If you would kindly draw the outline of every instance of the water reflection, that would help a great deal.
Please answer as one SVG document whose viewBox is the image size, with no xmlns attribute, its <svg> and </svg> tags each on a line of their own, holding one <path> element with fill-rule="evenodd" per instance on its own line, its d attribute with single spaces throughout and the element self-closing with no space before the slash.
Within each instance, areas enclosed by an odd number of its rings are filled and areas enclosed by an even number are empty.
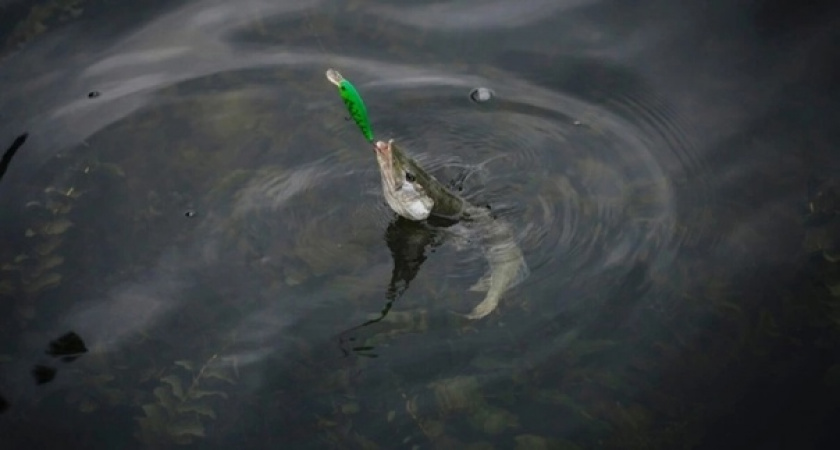
<svg viewBox="0 0 840 450">
<path fill-rule="evenodd" d="M 424 223 L 414 222 L 399 218 L 390 223 L 385 233 L 385 240 L 391 254 L 394 265 L 386 296 L 387 300 L 395 300 L 405 292 L 411 281 L 415 278 L 426 259 L 426 251 L 433 249 L 441 244 L 439 237 L 435 230 Z"/>
<path fill-rule="evenodd" d="M 341 333 L 339 337 L 340 347 L 345 356 L 349 355 L 347 343 L 352 343 L 358 340 L 348 335 L 359 329 L 373 325 L 385 319 L 393 307 L 395 302 L 405 293 L 411 282 L 418 274 L 422 265 L 427 259 L 426 251 L 432 251 L 442 243 L 439 231 L 425 222 L 415 222 L 407 220 L 401 217 L 396 217 L 388 226 L 385 233 L 385 240 L 393 261 L 393 268 L 385 296 L 386 302 L 379 315 Z M 372 346 L 360 346 L 356 345 L 348 348 L 353 352 L 362 356 L 377 357 Z"/>
</svg>

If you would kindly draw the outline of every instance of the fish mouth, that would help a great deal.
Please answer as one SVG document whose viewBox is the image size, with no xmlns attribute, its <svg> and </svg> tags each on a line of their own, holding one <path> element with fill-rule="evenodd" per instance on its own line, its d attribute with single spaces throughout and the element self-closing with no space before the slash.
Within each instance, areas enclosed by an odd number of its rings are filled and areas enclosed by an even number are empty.
<svg viewBox="0 0 840 450">
<path fill-rule="evenodd" d="M 393 140 L 389 140 L 387 143 L 383 141 L 377 141 L 374 148 L 380 168 L 384 171 L 391 172 L 394 170 L 394 164 L 392 148 L 392 144 Z"/>
<path fill-rule="evenodd" d="M 398 189 L 396 180 L 392 148 L 393 140 L 389 140 L 387 143 L 383 141 L 377 141 L 374 148 L 376 154 L 379 167 L 384 182 L 393 187 L 393 189 Z"/>
<path fill-rule="evenodd" d="M 377 141 L 374 148 L 378 155 L 381 155 L 386 158 L 390 159 L 391 149 L 391 145 L 394 140 L 389 140 L 387 143 L 383 141 Z"/>
</svg>

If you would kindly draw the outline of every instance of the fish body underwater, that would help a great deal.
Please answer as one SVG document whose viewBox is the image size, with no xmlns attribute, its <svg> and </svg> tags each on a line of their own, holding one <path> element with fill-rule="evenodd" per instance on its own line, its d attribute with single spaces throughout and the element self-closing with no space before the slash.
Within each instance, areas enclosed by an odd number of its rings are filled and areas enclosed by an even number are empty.
<svg viewBox="0 0 840 450">
<path fill-rule="evenodd" d="M 480 319 L 494 311 L 505 292 L 525 279 L 530 273 L 521 250 L 516 243 L 513 231 L 509 224 L 492 216 L 487 208 L 475 206 L 454 193 L 427 172 L 391 140 L 387 142 L 377 141 L 375 145 L 376 156 L 380 171 L 383 193 L 390 208 L 399 215 L 412 221 L 422 221 L 433 217 L 455 222 L 463 222 L 475 229 L 483 251 L 489 265 L 489 272 L 470 288 L 471 291 L 487 291 L 486 297 L 466 317 L 470 319 Z"/>
</svg>

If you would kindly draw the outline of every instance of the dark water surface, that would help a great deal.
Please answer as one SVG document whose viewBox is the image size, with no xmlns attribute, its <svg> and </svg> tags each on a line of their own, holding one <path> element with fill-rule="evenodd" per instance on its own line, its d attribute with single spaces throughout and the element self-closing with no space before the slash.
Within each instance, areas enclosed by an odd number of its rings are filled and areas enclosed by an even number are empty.
<svg viewBox="0 0 840 450">
<path fill-rule="evenodd" d="M 28 1 L 0 1 L 0 149 L 5 151 L 0 193 L 0 447 L 5 448 L 584 449 L 836 448 L 840 390 L 840 177 L 837 49 L 840 21 L 829 1 L 782 9 L 781 2 L 525 0 L 405 1 Z M 467 289 L 487 271 L 484 256 L 465 226 L 439 228 L 397 220 L 383 201 L 375 159 L 323 73 L 336 67 L 362 91 L 378 139 L 394 138 L 442 181 L 467 176 L 461 193 L 512 226 L 531 276 L 506 293 L 497 311 L 477 322 L 463 318 L 484 296 Z M 493 90 L 491 101 L 472 103 L 469 93 L 479 86 Z"/>
</svg>

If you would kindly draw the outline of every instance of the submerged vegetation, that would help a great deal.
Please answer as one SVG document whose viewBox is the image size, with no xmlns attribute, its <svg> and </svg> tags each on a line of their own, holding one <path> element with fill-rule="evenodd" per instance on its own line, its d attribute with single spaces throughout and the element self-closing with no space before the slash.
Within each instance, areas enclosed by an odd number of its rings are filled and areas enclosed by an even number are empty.
<svg viewBox="0 0 840 450">
<path fill-rule="evenodd" d="M 236 384 L 232 367 L 227 364 L 221 364 L 218 355 L 214 355 L 197 368 L 190 360 L 174 361 L 174 368 L 159 378 L 159 385 L 153 389 L 154 398 L 141 406 L 144 415 L 136 419 L 139 425 L 137 436 L 144 444 L 155 447 L 173 442 L 177 444 L 190 444 L 194 439 L 206 437 L 206 423 L 218 417 L 215 411 L 229 395 L 222 390 L 208 390 L 208 386 L 213 384 L 213 379 L 232 384 Z"/>
</svg>

